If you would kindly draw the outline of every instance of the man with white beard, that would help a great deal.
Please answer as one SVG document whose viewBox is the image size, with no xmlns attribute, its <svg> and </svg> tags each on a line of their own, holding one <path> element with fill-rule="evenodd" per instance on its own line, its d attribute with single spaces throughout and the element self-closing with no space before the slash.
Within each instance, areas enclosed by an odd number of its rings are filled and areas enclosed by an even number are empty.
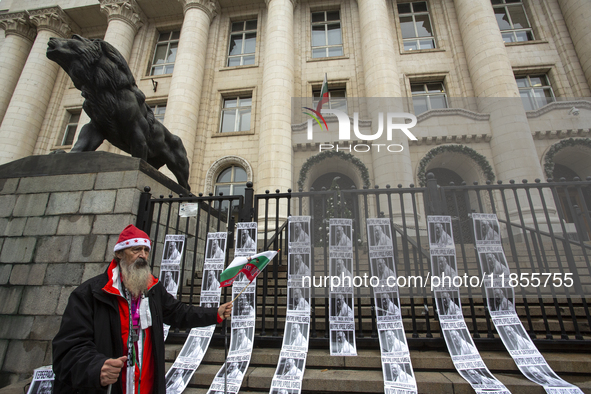
<svg viewBox="0 0 591 394">
<path fill-rule="evenodd" d="M 130 224 L 122 231 L 114 248 L 115 256 L 104 273 L 85 282 L 72 292 L 64 312 L 60 329 L 53 341 L 53 368 L 55 375 L 55 392 L 64 393 L 84 392 L 91 393 L 104 392 L 110 385 L 112 394 L 138 394 L 141 383 L 141 392 L 157 392 L 162 393 L 166 392 L 164 354 L 163 323 L 182 329 L 215 324 L 230 316 L 232 304 L 227 302 L 218 308 L 205 308 L 187 305 L 175 299 L 151 273 L 148 261 L 151 244 L 149 235 Z"/>
</svg>

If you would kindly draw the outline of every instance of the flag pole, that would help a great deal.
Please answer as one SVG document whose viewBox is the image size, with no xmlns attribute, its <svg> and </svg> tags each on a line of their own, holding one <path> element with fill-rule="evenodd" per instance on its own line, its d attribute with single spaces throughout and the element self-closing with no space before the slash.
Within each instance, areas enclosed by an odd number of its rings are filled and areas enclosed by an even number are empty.
<svg viewBox="0 0 591 394">
<path fill-rule="evenodd" d="M 249 282 L 247 286 L 244 287 L 241 291 L 231 302 L 231 303 L 235 303 L 234 302 L 246 289 L 252 282 Z"/>
</svg>

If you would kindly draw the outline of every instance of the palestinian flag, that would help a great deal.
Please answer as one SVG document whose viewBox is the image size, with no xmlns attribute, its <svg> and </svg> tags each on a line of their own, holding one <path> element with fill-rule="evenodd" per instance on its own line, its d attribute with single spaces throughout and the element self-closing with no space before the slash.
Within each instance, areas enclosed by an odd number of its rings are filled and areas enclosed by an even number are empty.
<svg viewBox="0 0 591 394">
<path fill-rule="evenodd" d="M 320 112 L 323 104 L 328 102 L 329 100 L 329 96 L 327 79 L 327 75 L 325 72 L 325 75 L 323 83 L 321 89 L 319 102 L 318 103 L 316 109 L 317 112 Z"/>
<path fill-rule="evenodd" d="M 227 287 L 232 285 L 235 279 L 241 272 L 245 274 L 249 281 L 252 282 L 258 275 L 276 255 L 278 251 L 267 251 L 250 257 L 244 256 L 236 257 L 220 275 L 220 287 Z"/>
</svg>

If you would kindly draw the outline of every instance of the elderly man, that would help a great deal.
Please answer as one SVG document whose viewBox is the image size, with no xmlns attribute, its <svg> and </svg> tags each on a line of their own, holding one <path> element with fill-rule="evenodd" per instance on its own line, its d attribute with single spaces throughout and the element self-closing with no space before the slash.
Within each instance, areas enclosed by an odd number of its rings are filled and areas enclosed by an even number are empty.
<svg viewBox="0 0 591 394">
<path fill-rule="evenodd" d="M 455 355 L 466 355 L 475 354 L 478 352 L 475 346 L 470 343 L 463 338 L 461 334 L 457 331 L 450 331 L 450 335 L 453 345 L 455 349 Z"/>
<path fill-rule="evenodd" d="M 305 298 L 302 293 L 302 290 L 299 288 L 295 288 L 293 291 L 293 310 L 300 311 L 305 311 L 309 309 L 309 304 Z"/>
<path fill-rule="evenodd" d="M 344 295 L 340 293 L 338 294 L 337 295 L 336 303 L 337 311 L 337 316 L 353 318 L 354 317 L 354 313 L 350 306 L 348 304 Z"/>
<path fill-rule="evenodd" d="M 303 228 L 303 224 L 299 222 L 295 222 L 294 227 L 294 238 L 293 242 L 309 243 L 310 241 L 309 235 L 306 232 Z"/>
<path fill-rule="evenodd" d="M 217 239 L 213 239 L 211 245 L 212 249 L 210 253 L 212 259 L 220 259 L 224 258 L 224 252 L 220 246 L 219 247 L 219 242 Z"/>
<path fill-rule="evenodd" d="M 512 302 L 508 298 L 506 294 L 506 290 L 499 288 L 494 288 L 494 302 L 492 310 L 495 311 L 509 311 L 514 310 L 514 306 Z"/>
<path fill-rule="evenodd" d="M 483 240 L 488 241 L 496 241 L 500 240 L 499 233 L 495 231 L 495 226 L 493 225 L 493 221 L 489 220 L 483 220 L 481 224 L 481 228 L 482 236 Z"/>
<path fill-rule="evenodd" d="M 386 315 L 384 316 L 396 316 L 400 315 L 400 310 L 398 306 L 393 300 L 391 295 L 388 293 L 383 293 L 381 299 L 381 312 L 380 316 Z"/>
<path fill-rule="evenodd" d="M 392 382 L 399 383 L 414 383 L 414 380 L 411 375 L 404 371 L 400 364 L 395 363 L 391 363 L 393 364 L 390 364 L 390 369 L 392 376 Z"/>
<path fill-rule="evenodd" d="M 217 278 L 216 279 L 216 274 L 214 270 L 210 270 L 209 272 L 208 270 L 207 281 L 207 288 L 206 286 L 207 291 L 216 291 L 220 289 L 220 284 Z"/>
<path fill-rule="evenodd" d="M 246 330 L 245 328 L 241 328 L 236 331 L 236 341 L 232 348 L 232 350 L 250 350 L 252 347 L 252 342 L 247 336 Z"/>
<path fill-rule="evenodd" d="M 287 376 L 300 377 L 302 374 L 302 370 L 298 368 L 295 359 L 291 358 L 287 358 L 285 364 L 282 376 Z"/>
<path fill-rule="evenodd" d="M 462 310 L 454 301 L 450 293 L 446 291 L 444 292 L 443 292 L 441 297 L 443 310 L 441 312 L 442 315 L 460 315 L 462 314 Z"/>
<path fill-rule="evenodd" d="M 443 278 L 447 277 L 452 279 L 457 276 L 457 272 L 452 266 L 449 262 L 446 256 L 438 256 L 437 258 L 439 270 L 439 277 L 442 278 L 442 281 L 444 284 L 448 282 L 447 278 L 444 282 Z M 452 258 L 454 257 L 449 257 Z"/>
<path fill-rule="evenodd" d="M 344 230 L 344 227 L 339 225 L 340 226 L 336 226 L 336 242 L 335 246 L 348 246 L 350 247 L 352 245 L 351 240 L 346 234 Z"/>
<path fill-rule="evenodd" d="M 378 278 L 381 280 L 387 280 L 389 277 L 396 278 L 395 272 L 391 269 L 389 268 L 387 264 L 386 259 L 382 258 L 378 258 L 377 260 L 377 264 Z"/>
<path fill-rule="evenodd" d="M 392 244 L 391 240 L 386 234 L 383 229 L 381 225 L 376 225 L 374 228 L 374 242 L 375 246 L 389 246 Z"/>
<path fill-rule="evenodd" d="M 310 275 L 310 269 L 305 263 L 303 259 L 303 255 L 301 254 L 295 254 L 293 259 L 294 263 L 294 270 L 293 275 L 311 276 Z"/>
<path fill-rule="evenodd" d="M 508 267 L 498 259 L 495 253 L 487 253 L 486 258 L 489 270 L 489 273 L 493 273 L 495 275 L 499 275 L 504 274 L 508 278 L 510 274 L 510 271 Z"/>
<path fill-rule="evenodd" d="M 344 331 L 337 331 L 336 334 L 336 353 L 339 354 L 350 354 L 354 353 L 355 349 L 354 348 L 347 339 Z"/>
<path fill-rule="evenodd" d="M 85 282 L 72 292 L 63 315 L 60 329 L 53 341 L 53 367 L 55 374 L 55 393 L 73 393 L 78 392 L 93 393 L 104 392 L 110 384 L 112 394 L 140 394 L 154 392 L 165 393 L 165 380 L 163 323 L 182 329 L 215 324 L 230 316 L 232 304 L 227 303 L 217 308 L 207 308 L 185 305 L 167 292 L 162 283 L 152 276 L 148 262 L 151 243 L 149 235 L 130 224 L 122 231 L 114 248 L 115 256 L 105 272 Z"/>
<path fill-rule="evenodd" d="M 301 347 L 303 346 L 307 346 L 308 341 L 302 333 L 302 329 L 300 324 L 298 323 L 292 323 L 290 341 L 289 346 L 297 346 Z"/>
<path fill-rule="evenodd" d="M 382 344 L 383 351 L 388 353 L 395 352 L 408 351 L 408 347 L 405 342 L 397 338 L 396 334 L 395 334 L 394 330 L 388 330 L 384 332 L 385 340 Z"/>
<path fill-rule="evenodd" d="M 438 246 L 449 246 L 453 245 L 453 240 L 451 236 L 446 232 L 443 224 L 441 223 L 435 223 L 435 233 L 436 237 L 435 241 Z"/>
<path fill-rule="evenodd" d="M 241 238 L 241 248 L 246 249 L 255 249 L 256 251 L 256 243 L 252 237 L 247 229 L 243 229 L 242 231 Z"/>
</svg>

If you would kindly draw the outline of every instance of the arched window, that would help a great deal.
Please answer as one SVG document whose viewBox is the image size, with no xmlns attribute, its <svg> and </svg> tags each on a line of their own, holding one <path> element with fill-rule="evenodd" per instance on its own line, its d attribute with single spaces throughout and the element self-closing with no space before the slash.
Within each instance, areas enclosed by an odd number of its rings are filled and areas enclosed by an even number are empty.
<svg viewBox="0 0 591 394">
<path fill-rule="evenodd" d="M 233 195 L 245 195 L 245 191 L 247 179 L 247 173 L 243 168 L 235 165 L 233 165 L 221 171 L 216 180 L 215 185 L 215 195 L 217 196 L 222 192 L 224 196 Z M 226 200 L 221 207 L 221 212 L 227 212 L 229 203 Z M 233 203 L 235 208 L 237 207 L 236 203 Z"/>
</svg>

